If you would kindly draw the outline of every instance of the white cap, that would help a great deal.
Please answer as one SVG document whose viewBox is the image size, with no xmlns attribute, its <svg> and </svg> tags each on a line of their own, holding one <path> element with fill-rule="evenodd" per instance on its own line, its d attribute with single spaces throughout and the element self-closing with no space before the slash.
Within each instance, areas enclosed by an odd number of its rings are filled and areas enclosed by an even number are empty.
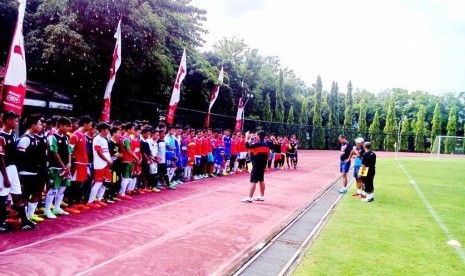
<svg viewBox="0 0 465 276">
<path fill-rule="evenodd" d="M 364 141 L 365 140 L 361 137 L 357 138 L 355 140 L 356 143 L 363 143 Z"/>
</svg>

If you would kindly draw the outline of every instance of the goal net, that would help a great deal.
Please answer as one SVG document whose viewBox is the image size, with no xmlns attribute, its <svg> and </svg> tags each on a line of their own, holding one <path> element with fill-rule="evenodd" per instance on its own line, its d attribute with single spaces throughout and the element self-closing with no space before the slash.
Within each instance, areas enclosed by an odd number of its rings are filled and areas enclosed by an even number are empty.
<svg viewBox="0 0 465 276">
<path fill-rule="evenodd" d="M 436 136 L 433 144 L 431 150 L 431 155 L 437 155 L 438 158 L 445 155 L 460 155 L 464 157 L 465 147 L 465 137 L 455 136 Z"/>
</svg>

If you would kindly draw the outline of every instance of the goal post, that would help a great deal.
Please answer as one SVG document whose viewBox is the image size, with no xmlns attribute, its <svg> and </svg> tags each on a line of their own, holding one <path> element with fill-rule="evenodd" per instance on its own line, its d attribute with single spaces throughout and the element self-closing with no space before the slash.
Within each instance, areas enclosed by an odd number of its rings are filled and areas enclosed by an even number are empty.
<svg viewBox="0 0 465 276">
<path fill-rule="evenodd" d="M 443 155 L 461 155 L 465 157 L 465 137 L 461 136 L 436 136 L 433 144 L 431 148 L 431 154 L 435 155 L 439 158 Z"/>
</svg>

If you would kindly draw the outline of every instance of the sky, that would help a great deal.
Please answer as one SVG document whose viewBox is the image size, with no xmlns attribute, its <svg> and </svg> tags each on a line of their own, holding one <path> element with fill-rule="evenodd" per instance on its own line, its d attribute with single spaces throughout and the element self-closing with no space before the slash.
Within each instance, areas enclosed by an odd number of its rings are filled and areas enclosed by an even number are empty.
<svg viewBox="0 0 465 276">
<path fill-rule="evenodd" d="M 449 92 L 465 92 L 465 0 L 328 0 L 314 1 L 292 0 L 192 0 L 191 5 L 207 10 L 207 22 L 203 25 L 209 32 L 204 38 L 206 42 L 202 50 L 211 50 L 214 43 L 225 37 L 243 39 L 249 47 L 258 49 L 262 56 L 279 56 L 282 66 L 291 69 L 309 86 L 315 83 L 318 75 L 322 78 L 324 90 L 330 90 L 332 81 L 337 81 L 340 92 L 346 92 L 348 82 L 352 81 L 354 89 L 365 89 L 375 94 L 386 89 L 401 87 L 411 91 L 420 90 L 439 95 Z"/>
</svg>

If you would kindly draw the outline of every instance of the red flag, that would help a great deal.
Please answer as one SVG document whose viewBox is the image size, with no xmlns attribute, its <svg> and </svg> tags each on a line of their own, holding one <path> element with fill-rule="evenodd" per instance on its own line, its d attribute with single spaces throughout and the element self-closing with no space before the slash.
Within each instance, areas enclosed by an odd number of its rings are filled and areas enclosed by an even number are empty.
<svg viewBox="0 0 465 276">
<path fill-rule="evenodd" d="M 242 119 L 244 107 L 244 103 L 241 97 L 239 100 L 237 116 L 236 117 L 235 131 L 241 131 L 242 129 Z"/>
<path fill-rule="evenodd" d="M 224 74 L 223 67 L 221 67 L 221 68 L 218 79 L 220 81 L 220 85 L 217 86 L 216 85 L 212 92 L 210 98 L 210 102 L 208 111 L 205 123 L 205 127 L 208 128 L 210 123 L 210 112 L 213 105 L 218 97 L 219 91 L 221 84 L 223 84 Z"/>
<path fill-rule="evenodd" d="M 112 64 L 110 70 L 109 77 L 109 81 L 106 87 L 104 97 L 104 104 L 101 116 L 101 120 L 106 122 L 110 121 L 111 94 L 113 85 L 115 81 L 116 73 L 119 68 L 121 64 L 121 20 L 119 20 L 116 32 L 113 38 L 116 38 L 116 42 L 113 55 Z"/>
<path fill-rule="evenodd" d="M 186 53 L 185 49 L 184 49 L 182 57 L 178 71 L 175 83 L 172 92 L 171 98 L 169 104 L 168 113 L 166 117 L 166 123 L 171 124 L 173 123 L 174 119 L 174 117 L 177 105 L 180 99 L 180 86 L 187 73 L 186 62 Z"/>
<path fill-rule="evenodd" d="M 6 65 L 6 71 L 1 93 L 3 102 L 4 110 L 14 112 L 20 115 L 22 112 L 26 91 L 26 86 L 27 74 L 25 54 L 24 43 L 24 39 L 22 31 L 26 4 L 26 0 L 18 0 L 19 4 L 18 13 L 18 19 L 8 58 L 8 61 Z"/>
</svg>

